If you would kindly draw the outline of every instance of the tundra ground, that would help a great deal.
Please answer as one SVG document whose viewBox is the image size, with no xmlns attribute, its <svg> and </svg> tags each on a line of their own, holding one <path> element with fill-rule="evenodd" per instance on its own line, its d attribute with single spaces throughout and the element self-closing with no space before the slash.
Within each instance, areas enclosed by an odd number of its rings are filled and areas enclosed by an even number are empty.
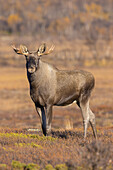
<svg viewBox="0 0 113 170">
<path fill-rule="evenodd" d="M 0 81 L 0 169 L 40 169 L 48 169 L 85 169 L 113 169 L 113 157 L 112 159 L 113 151 L 113 70 L 110 65 L 107 66 L 103 65 L 93 66 L 89 63 L 92 59 L 88 60 L 85 58 L 83 65 L 77 65 L 76 61 L 72 57 L 69 61 L 66 57 L 60 59 L 60 55 L 64 55 L 58 52 L 59 57 L 56 53 L 55 55 L 56 58 L 48 57 L 42 59 L 45 60 L 55 65 L 61 69 L 75 69 L 77 68 L 86 70 L 92 72 L 95 78 L 96 82 L 95 87 L 92 93 L 90 102 L 90 106 L 92 110 L 96 116 L 96 122 L 98 139 L 95 143 L 90 126 L 88 129 L 88 133 L 86 141 L 84 141 L 83 136 L 83 128 L 82 117 L 79 109 L 75 103 L 71 105 L 64 107 L 54 107 L 53 111 L 52 130 L 50 137 L 44 137 L 41 131 L 39 118 L 37 113 L 36 113 L 34 105 L 30 98 L 29 91 L 29 85 L 27 79 L 25 66 L 24 57 L 20 56 L 14 57 L 13 50 L 11 54 L 11 49 L 9 39 L 4 37 L 1 44 L 0 49 L 0 64 L 1 68 Z M 98 62 L 104 62 L 105 65 L 108 60 L 101 59 L 103 60 Z M 57 43 L 58 48 L 61 48 L 58 44 Z M 82 63 L 82 60 L 77 62 Z M 61 49 L 63 52 L 63 47 Z M 67 49 L 67 46 L 64 47 Z"/>
<path fill-rule="evenodd" d="M 100 168 L 105 169 L 103 168 L 113 169 L 112 165 L 113 141 L 113 106 L 112 102 L 113 96 L 113 79 L 112 77 L 113 73 L 113 69 L 95 68 L 92 69 L 88 68 L 84 68 L 93 73 L 96 79 L 96 84 L 92 94 L 90 104 L 92 109 L 96 116 L 96 121 L 98 137 L 98 141 L 99 142 L 95 143 L 92 133 L 91 128 L 88 129 L 88 134 L 87 139 L 88 140 L 84 141 L 83 136 L 83 127 L 81 114 L 79 109 L 75 103 L 69 106 L 65 107 L 54 107 L 53 114 L 52 128 L 52 132 L 49 137 L 43 137 L 41 131 L 39 118 L 37 114 L 33 103 L 30 98 L 29 91 L 29 85 L 27 81 L 26 75 L 26 71 L 24 68 L 6 67 L 1 68 L 2 71 L 0 85 L 0 150 L 0 166 L 8 169 L 15 168 L 20 168 L 27 169 L 33 166 L 38 169 L 40 166 L 40 169 L 45 168 L 53 166 L 54 168 L 58 166 L 66 168 L 76 169 L 80 167 L 84 169 L 96 167 L 97 169 Z M 64 165 L 58 165 L 60 164 L 66 164 Z M 29 163 L 33 163 L 32 165 Z"/>
</svg>

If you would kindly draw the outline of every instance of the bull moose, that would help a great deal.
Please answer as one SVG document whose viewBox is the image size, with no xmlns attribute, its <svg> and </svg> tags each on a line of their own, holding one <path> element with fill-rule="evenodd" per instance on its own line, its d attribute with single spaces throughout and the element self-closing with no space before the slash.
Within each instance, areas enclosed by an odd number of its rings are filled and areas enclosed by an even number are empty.
<svg viewBox="0 0 113 170">
<path fill-rule="evenodd" d="M 52 52 L 53 52 L 54 48 L 53 44 L 50 49 L 47 48 L 45 43 L 40 46 L 36 52 L 29 52 L 29 51 L 26 46 L 20 44 L 20 48 L 16 48 L 14 45 L 12 46 L 14 50 L 17 54 L 24 55 L 26 59 L 26 61 L 27 77 L 29 82 L 30 88 L 30 95 L 35 105 L 35 106 L 40 118 L 43 133 L 45 136 L 51 131 L 52 113 L 52 109 L 54 105 L 59 106 L 63 106 L 68 105 L 76 101 L 77 104 L 80 108 L 82 113 L 84 129 L 84 138 L 86 138 L 87 129 L 89 121 L 92 128 L 94 137 L 97 138 L 96 128 L 95 123 L 95 116 L 93 112 L 91 110 L 89 106 L 89 101 L 91 92 L 94 87 L 95 81 L 94 76 L 90 73 L 86 71 L 80 70 L 67 70 L 69 71 L 60 70 L 46 62 L 42 61 L 41 58 L 43 55 L 47 55 Z"/>
</svg>

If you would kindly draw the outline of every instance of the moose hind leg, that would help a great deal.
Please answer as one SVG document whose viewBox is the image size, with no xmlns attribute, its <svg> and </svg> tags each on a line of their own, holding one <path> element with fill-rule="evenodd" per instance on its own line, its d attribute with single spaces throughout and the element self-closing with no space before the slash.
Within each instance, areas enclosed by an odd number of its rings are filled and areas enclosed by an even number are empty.
<svg viewBox="0 0 113 170">
<path fill-rule="evenodd" d="M 86 138 L 87 131 L 89 120 L 89 100 L 88 100 L 84 102 L 82 100 L 79 104 L 79 105 L 81 109 L 83 119 L 84 133 L 84 138 Z"/>
<path fill-rule="evenodd" d="M 89 121 L 93 131 L 93 136 L 94 134 L 95 139 L 97 139 L 97 134 L 95 120 L 95 116 L 93 112 L 92 112 L 90 108 L 89 109 Z"/>
</svg>

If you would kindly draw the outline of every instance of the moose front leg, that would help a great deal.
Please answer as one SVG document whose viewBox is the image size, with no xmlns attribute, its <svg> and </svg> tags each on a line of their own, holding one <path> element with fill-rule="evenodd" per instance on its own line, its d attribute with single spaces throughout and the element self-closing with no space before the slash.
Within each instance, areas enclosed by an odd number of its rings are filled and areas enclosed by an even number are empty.
<svg viewBox="0 0 113 170">
<path fill-rule="evenodd" d="M 37 112 L 40 118 L 42 129 L 44 135 L 46 136 L 46 117 L 44 107 L 38 108 L 40 107 L 36 107 Z"/>
<path fill-rule="evenodd" d="M 47 133 L 51 131 L 51 127 L 52 117 L 52 106 L 51 105 L 47 105 L 46 108 L 46 127 Z"/>
</svg>

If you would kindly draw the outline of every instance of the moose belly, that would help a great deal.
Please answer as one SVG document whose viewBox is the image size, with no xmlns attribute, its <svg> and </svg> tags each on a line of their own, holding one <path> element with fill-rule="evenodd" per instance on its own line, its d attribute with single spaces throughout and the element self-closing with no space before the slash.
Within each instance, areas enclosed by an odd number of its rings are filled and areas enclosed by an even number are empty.
<svg viewBox="0 0 113 170">
<path fill-rule="evenodd" d="M 74 94 L 70 96 L 62 96 L 55 104 L 55 105 L 60 106 L 65 106 L 70 104 L 77 100 L 78 96 Z"/>
</svg>

